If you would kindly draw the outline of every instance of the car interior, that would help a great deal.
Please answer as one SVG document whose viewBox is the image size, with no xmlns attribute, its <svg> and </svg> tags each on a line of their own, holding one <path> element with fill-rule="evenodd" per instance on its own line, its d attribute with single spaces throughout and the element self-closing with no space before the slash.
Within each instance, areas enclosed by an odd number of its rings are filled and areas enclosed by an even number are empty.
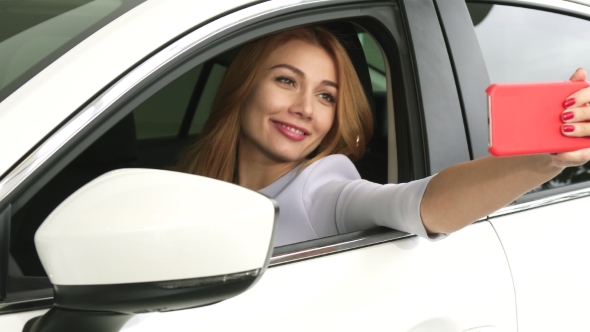
<svg viewBox="0 0 590 332">
<path fill-rule="evenodd" d="M 237 50 L 232 49 L 190 70 L 151 96 L 108 131 L 55 176 L 12 216 L 11 231 L 11 254 L 8 284 L 8 293 L 18 293 L 51 287 L 34 246 L 34 236 L 38 227 L 57 205 L 82 186 L 104 173 L 121 168 L 139 168 L 172 169 L 181 153 L 196 140 L 209 114 L 209 108 L 217 88 Z M 343 43 L 353 63 L 371 105 L 375 124 L 374 135 L 367 148 L 365 157 L 355 163 L 362 178 L 379 183 L 388 183 L 388 153 L 388 141 L 387 108 L 386 72 L 382 52 L 370 35 L 360 27 L 350 22 L 335 22 L 325 24 Z"/>
</svg>

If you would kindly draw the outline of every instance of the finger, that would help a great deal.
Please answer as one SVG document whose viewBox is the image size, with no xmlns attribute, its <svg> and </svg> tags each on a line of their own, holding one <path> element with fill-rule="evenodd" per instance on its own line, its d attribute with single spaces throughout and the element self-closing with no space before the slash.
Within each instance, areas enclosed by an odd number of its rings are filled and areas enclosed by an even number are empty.
<svg viewBox="0 0 590 332">
<path fill-rule="evenodd" d="M 564 108 L 569 109 L 578 107 L 582 106 L 586 106 L 587 103 L 590 102 L 590 87 L 589 87 L 578 90 L 574 93 L 565 99 L 565 100 L 563 104 Z"/>
<path fill-rule="evenodd" d="M 566 109 L 562 114 L 562 121 L 565 123 L 574 123 L 578 122 L 589 121 L 590 119 L 590 107 L 585 106 L 587 107 L 570 108 Z"/>
<path fill-rule="evenodd" d="M 564 124 L 561 129 L 563 134 L 564 135 L 570 137 L 579 137 L 590 136 L 590 123 L 567 123 L 569 124 Z"/>
<path fill-rule="evenodd" d="M 571 95 L 566 98 L 563 104 L 564 108 L 568 108 L 580 106 L 585 104 L 590 101 L 590 90 L 586 91 L 589 88 L 585 88 L 578 91 Z M 578 68 L 573 74 L 570 78 L 570 81 L 583 81 L 587 79 L 587 74 L 585 68 Z"/>
<path fill-rule="evenodd" d="M 587 79 L 587 74 L 584 68 L 578 68 L 570 78 L 571 81 L 583 81 Z"/>
<path fill-rule="evenodd" d="M 570 152 L 559 153 L 551 156 L 556 159 L 564 163 L 560 166 L 582 165 L 590 160 L 590 148 L 589 148 L 579 150 Z"/>
</svg>

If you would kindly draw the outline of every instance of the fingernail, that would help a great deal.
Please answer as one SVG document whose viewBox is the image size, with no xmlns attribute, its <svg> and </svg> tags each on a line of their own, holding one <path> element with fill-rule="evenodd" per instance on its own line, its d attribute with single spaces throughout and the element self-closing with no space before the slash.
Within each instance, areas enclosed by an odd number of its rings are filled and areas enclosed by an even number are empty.
<svg viewBox="0 0 590 332">
<path fill-rule="evenodd" d="M 573 132 L 574 130 L 574 126 L 572 125 L 563 125 L 563 127 L 562 127 L 564 132 Z"/>
<path fill-rule="evenodd" d="M 573 112 L 569 111 L 568 112 L 564 112 L 562 115 L 562 118 L 564 121 L 569 120 L 574 118 L 574 116 Z"/>
<path fill-rule="evenodd" d="M 575 104 L 575 99 L 573 98 L 569 98 L 564 101 L 563 106 L 566 108 L 571 106 Z"/>
</svg>

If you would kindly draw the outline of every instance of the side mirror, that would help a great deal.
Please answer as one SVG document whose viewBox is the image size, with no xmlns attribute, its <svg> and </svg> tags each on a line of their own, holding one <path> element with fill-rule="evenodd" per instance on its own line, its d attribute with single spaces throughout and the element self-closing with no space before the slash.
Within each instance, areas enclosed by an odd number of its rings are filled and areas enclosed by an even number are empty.
<svg viewBox="0 0 590 332">
<path fill-rule="evenodd" d="M 207 305 L 228 299 L 245 291 L 259 279 L 267 267 L 273 246 L 274 229 L 278 219 L 278 208 L 275 202 L 260 194 L 236 185 L 204 177 L 161 170 L 125 169 L 105 174 L 81 188 L 62 203 L 48 217 L 35 234 L 35 243 L 42 263 L 54 287 L 54 306 L 47 314 L 26 324 L 25 331 L 118 331 L 134 313 L 177 310 Z"/>
</svg>

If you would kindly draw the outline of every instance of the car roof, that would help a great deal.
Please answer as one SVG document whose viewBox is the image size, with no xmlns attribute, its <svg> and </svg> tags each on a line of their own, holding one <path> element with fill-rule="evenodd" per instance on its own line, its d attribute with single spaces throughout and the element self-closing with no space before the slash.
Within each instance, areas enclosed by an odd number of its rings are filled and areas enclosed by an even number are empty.
<svg viewBox="0 0 590 332">
<path fill-rule="evenodd" d="M 55 128 L 98 92 L 134 65 L 140 62 L 148 55 L 183 33 L 219 15 L 254 2 L 250 0 L 231 0 L 217 1 L 195 0 L 148 0 L 127 12 L 88 37 L 52 63 L 0 103 L 0 150 L 2 154 L 0 161 L 0 174 L 4 173 Z"/>
</svg>

